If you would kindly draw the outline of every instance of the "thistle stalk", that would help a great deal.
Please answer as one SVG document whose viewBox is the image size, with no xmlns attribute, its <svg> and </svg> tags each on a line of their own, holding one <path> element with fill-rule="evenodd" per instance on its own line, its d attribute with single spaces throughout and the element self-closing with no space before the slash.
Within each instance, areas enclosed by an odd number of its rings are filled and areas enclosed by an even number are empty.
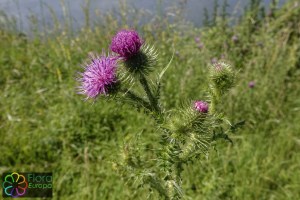
<svg viewBox="0 0 300 200">
<path fill-rule="evenodd" d="M 159 105 L 158 107 L 158 102 L 156 98 L 151 91 L 148 83 L 147 80 L 144 75 L 141 74 L 139 80 L 146 94 L 151 106 L 156 113 L 160 112 Z"/>
<path fill-rule="evenodd" d="M 165 167 L 166 175 L 166 186 L 168 197 L 169 200 L 180 199 L 182 195 L 181 188 L 181 180 L 182 164 L 179 158 L 179 154 L 181 151 L 180 147 L 177 140 L 173 137 L 169 143 L 170 144 L 167 144 L 165 152 L 166 152 L 166 158 L 165 163 L 166 169 Z"/>
<path fill-rule="evenodd" d="M 133 92 L 129 90 L 125 90 L 124 93 L 125 97 L 126 97 L 132 101 L 133 102 L 137 104 L 136 106 L 138 107 L 142 107 L 148 109 L 146 110 L 151 110 L 151 105 L 146 101 L 142 98 Z"/>
<path fill-rule="evenodd" d="M 122 161 L 115 165 L 121 175 L 135 182 L 138 187 L 146 185 L 152 189 L 156 190 L 161 197 L 167 200 L 177 200 L 183 198 L 181 174 L 183 170 L 183 165 L 187 165 L 201 154 L 208 155 L 208 151 L 212 141 L 221 138 L 231 141 L 228 137 L 227 132 L 232 129 L 231 123 L 224 123 L 224 115 L 217 112 L 218 105 L 221 103 L 222 96 L 233 87 L 235 74 L 232 69 L 228 64 L 219 61 L 210 67 L 209 101 L 189 101 L 188 105 L 176 110 L 164 111 L 159 104 L 159 93 L 161 77 L 169 66 L 170 62 L 159 76 L 157 83 L 149 82 L 148 74 L 153 71 L 157 55 L 155 49 L 145 44 L 136 31 L 130 30 L 122 30 L 113 38 L 110 50 L 119 55 L 116 57 L 102 55 L 101 57 L 93 57 L 85 68 L 85 72 L 80 74 L 79 80 L 81 84 L 78 91 L 90 98 L 95 98 L 99 96 L 106 96 L 121 97 L 116 99 L 129 103 L 139 111 L 145 108 L 145 113 L 153 117 L 156 121 L 155 125 L 157 131 L 161 136 L 160 145 L 159 149 L 154 149 L 157 153 L 149 153 L 148 148 L 141 148 L 133 143 L 127 143 L 123 151 L 123 157 Z M 133 81 L 138 81 L 141 85 L 143 91 L 139 94 L 140 88 L 135 90 L 131 88 L 127 89 L 123 81 L 119 80 L 117 75 L 118 61 L 123 62 L 123 66 L 126 70 L 125 75 L 129 74 Z M 224 127 L 229 124 L 228 130 L 223 131 Z M 121 92 L 121 96 L 116 95 Z"/>
</svg>

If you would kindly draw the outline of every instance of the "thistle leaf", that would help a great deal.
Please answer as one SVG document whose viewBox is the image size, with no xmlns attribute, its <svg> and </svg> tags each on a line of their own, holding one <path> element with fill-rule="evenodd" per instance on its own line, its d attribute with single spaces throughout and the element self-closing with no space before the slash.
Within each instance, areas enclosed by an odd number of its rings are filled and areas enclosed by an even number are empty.
<svg viewBox="0 0 300 200">
<path fill-rule="evenodd" d="M 171 58 L 169 62 L 166 67 L 162 70 L 159 76 L 159 77 L 158 81 L 159 79 L 159 83 L 162 78 L 164 74 L 170 66 L 173 60 L 175 52 L 175 49 L 173 49 L 173 53 Z"/>
</svg>

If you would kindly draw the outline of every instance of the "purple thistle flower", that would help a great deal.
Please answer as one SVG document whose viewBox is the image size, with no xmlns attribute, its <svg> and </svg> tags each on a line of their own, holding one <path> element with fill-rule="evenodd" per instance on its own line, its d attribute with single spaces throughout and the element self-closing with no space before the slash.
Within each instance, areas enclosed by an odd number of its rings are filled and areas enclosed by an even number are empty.
<svg viewBox="0 0 300 200">
<path fill-rule="evenodd" d="M 122 57 L 126 59 L 138 53 L 140 49 L 143 44 L 143 42 L 142 40 L 136 31 L 132 30 L 121 30 L 113 37 L 112 42 L 110 47 L 111 51 L 112 51 L 118 54 Z"/>
<path fill-rule="evenodd" d="M 255 86 L 255 82 L 254 81 L 250 81 L 248 84 L 249 88 L 254 88 Z"/>
<path fill-rule="evenodd" d="M 194 106 L 195 110 L 196 110 L 202 113 L 207 113 L 208 111 L 208 103 L 204 101 L 196 101 L 194 104 Z"/>
<path fill-rule="evenodd" d="M 195 37 L 195 42 L 198 43 L 200 42 L 200 38 L 199 37 Z"/>
<path fill-rule="evenodd" d="M 89 98 L 95 98 L 99 95 L 101 94 L 106 95 L 110 86 L 117 82 L 116 76 L 117 62 L 117 58 L 113 57 L 106 57 L 104 54 L 100 56 L 95 56 L 91 55 L 91 61 L 84 67 L 85 71 L 83 73 L 79 73 L 80 77 L 77 80 L 82 84 L 78 87 L 79 91 L 79 94 L 83 94 L 87 96 L 87 100 Z"/>
</svg>

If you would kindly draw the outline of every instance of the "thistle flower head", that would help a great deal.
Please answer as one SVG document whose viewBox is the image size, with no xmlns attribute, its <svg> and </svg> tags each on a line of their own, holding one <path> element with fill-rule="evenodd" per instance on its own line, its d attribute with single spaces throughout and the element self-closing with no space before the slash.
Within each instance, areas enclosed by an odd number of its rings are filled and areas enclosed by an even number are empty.
<svg viewBox="0 0 300 200">
<path fill-rule="evenodd" d="M 212 83 L 212 88 L 215 95 L 218 95 L 223 94 L 233 87 L 235 80 L 235 74 L 232 69 L 230 65 L 229 65 L 224 62 L 217 62 L 211 66 L 210 74 L 210 78 Z"/>
<path fill-rule="evenodd" d="M 107 95 L 107 94 L 113 87 L 117 81 L 116 75 L 117 63 L 117 59 L 114 57 L 106 57 L 103 53 L 101 56 L 97 56 L 91 55 L 91 60 L 88 62 L 84 68 L 86 70 L 82 73 L 79 73 L 80 77 L 79 76 L 78 80 L 80 83 L 79 89 L 79 93 L 87 96 L 87 100 L 89 98 L 96 98 L 99 94 Z"/>
<path fill-rule="evenodd" d="M 195 110 L 196 110 L 202 113 L 207 113 L 208 111 L 208 103 L 204 101 L 196 101 L 194 104 L 194 106 Z"/>
<path fill-rule="evenodd" d="M 136 31 L 132 30 L 121 30 L 113 37 L 112 42 L 110 48 L 112 51 L 118 54 L 122 57 L 126 59 L 129 58 L 138 53 L 143 43 L 142 39 L 140 37 Z"/>
</svg>

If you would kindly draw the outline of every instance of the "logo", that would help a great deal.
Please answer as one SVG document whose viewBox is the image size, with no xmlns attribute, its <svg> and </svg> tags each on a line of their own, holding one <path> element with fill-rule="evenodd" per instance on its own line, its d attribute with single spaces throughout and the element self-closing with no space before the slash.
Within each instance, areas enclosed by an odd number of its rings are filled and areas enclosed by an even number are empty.
<svg viewBox="0 0 300 200">
<path fill-rule="evenodd" d="M 3 190 L 2 194 L 3 198 L 35 197 L 39 197 L 43 198 L 52 197 L 52 173 L 40 173 L 28 172 L 24 173 L 10 172 L 6 172 L 8 173 L 3 173 L 2 180 L 2 184 Z"/>
<path fill-rule="evenodd" d="M 19 174 L 15 172 L 12 173 L 7 175 L 6 175 L 4 179 L 3 186 L 4 193 L 8 196 L 12 197 L 16 197 L 23 196 L 26 192 L 27 187 L 28 189 L 28 183 L 26 180 L 25 176 Z"/>
</svg>

